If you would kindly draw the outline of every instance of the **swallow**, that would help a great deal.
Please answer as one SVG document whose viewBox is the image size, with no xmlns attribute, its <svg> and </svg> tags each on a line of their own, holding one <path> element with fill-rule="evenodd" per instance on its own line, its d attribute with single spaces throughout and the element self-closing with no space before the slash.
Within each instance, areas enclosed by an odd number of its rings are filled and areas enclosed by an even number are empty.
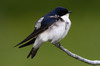
<svg viewBox="0 0 100 66">
<path fill-rule="evenodd" d="M 14 47 L 19 46 L 19 48 L 25 47 L 31 45 L 33 45 L 31 50 L 27 57 L 28 59 L 29 57 L 33 58 L 36 54 L 40 47 L 43 43 L 43 42 L 47 42 L 47 41 L 55 45 L 61 44 L 60 43 L 60 41 L 68 34 L 71 24 L 71 20 L 70 22 L 69 16 L 71 12 L 72 11 L 70 11 L 67 9 L 63 7 L 59 7 L 55 8 L 55 9 L 51 11 L 47 14 L 42 17 L 36 22 L 34 30 L 31 34 L 18 44 Z"/>
</svg>

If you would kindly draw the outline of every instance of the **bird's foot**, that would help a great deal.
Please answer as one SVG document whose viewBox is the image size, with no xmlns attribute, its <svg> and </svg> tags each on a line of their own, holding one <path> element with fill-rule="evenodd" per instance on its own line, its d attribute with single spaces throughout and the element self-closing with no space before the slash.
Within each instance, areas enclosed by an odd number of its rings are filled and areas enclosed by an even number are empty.
<svg viewBox="0 0 100 66">
<path fill-rule="evenodd" d="M 51 43 L 53 44 L 57 47 L 60 47 L 61 46 L 60 42 L 55 42 Z"/>
</svg>

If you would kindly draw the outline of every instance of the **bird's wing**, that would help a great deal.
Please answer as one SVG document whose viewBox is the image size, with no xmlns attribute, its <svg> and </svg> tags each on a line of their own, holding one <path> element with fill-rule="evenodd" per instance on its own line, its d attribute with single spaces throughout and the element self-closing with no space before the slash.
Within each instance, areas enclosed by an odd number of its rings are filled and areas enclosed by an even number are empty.
<svg viewBox="0 0 100 66">
<path fill-rule="evenodd" d="M 41 26 L 41 22 L 43 22 L 44 17 L 42 17 L 36 22 L 35 26 L 36 30 L 40 28 Z"/>
<path fill-rule="evenodd" d="M 24 43 L 27 43 L 21 46 L 20 47 L 20 48 L 24 46 L 30 45 L 30 44 L 34 43 L 35 40 L 37 36 L 38 35 L 43 32 L 47 29 L 49 29 L 47 28 L 53 24 L 53 23 L 57 21 L 57 18 L 53 18 L 49 17 L 47 19 L 41 18 L 39 19 L 41 20 L 36 23 L 34 32 L 33 32 L 21 42 L 15 46 L 15 47 Z M 34 41 L 33 42 L 33 40 L 34 40 Z"/>
</svg>

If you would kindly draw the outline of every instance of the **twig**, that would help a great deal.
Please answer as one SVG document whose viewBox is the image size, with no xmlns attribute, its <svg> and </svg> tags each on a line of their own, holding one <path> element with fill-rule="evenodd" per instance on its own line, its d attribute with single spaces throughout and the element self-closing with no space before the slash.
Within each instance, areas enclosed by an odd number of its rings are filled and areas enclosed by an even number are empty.
<svg viewBox="0 0 100 66">
<path fill-rule="evenodd" d="M 100 61 L 98 60 L 90 60 L 82 57 L 73 53 L 59 44 L 57 45 L 58 44 L 54 45 L 63 51 L 70 56 L 76 59 L 86 63 L 89 64 L 94 65 L 92 66 L 100 65 Z"/>
</svg>

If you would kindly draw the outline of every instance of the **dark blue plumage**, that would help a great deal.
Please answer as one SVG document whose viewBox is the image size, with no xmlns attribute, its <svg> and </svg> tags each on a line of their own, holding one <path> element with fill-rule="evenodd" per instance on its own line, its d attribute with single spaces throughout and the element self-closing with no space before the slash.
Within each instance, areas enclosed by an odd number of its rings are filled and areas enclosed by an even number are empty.
<svg viewBox="0 0 100 66">
<path fill-rule="evenodd" d="M 51 24 L 57 21 L 55 20 L 58 20 L 58 17 L 60 17 L 64 15 L 69 12 L 71 11 L 69 11 L 65 8 L 61 7 L 58 7 L 56 8 L 55 9 L 44 16 L 44 19 L 41 23 L 41 25 L 46 25 L 51 23 Z M 50 17 L 51 16 L 56 16 L 54 15 L 58 15 L 58 16 L 54 18 Z"/>
</svg>

